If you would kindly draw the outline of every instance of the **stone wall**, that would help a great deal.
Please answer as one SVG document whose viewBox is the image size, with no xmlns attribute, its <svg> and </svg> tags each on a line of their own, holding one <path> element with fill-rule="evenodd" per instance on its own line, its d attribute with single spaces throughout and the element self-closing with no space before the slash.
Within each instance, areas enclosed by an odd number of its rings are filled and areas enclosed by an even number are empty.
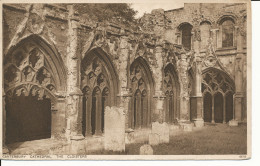
<svg viewBox="0 0 260 166">
<path fill-rule="evenodd" d="M 141 61 L 150 87 L 150 104 L 148 108 L 151 109 L 149 126 L 151 129 L 151 122 L 157 121 L 161 122 L 166 121 L 166 108 L 165 75 L 164 70 L 167 65 L 172 65 L 175 71 L 174 75 L 178 89 L 175 121 L 180 122 L 203 121 L 203 115 L 201 87 L 202 75 L 204 71 L 211 68 L 218 69 L 228 75 L 234 82 L 236 86 L 236 102 L 240 103 L 234 110 L 239 110 L 236 114 L 238 121 L 245 120 L 246 114 L 245 108 L 246 102 L 246 78 L 246 49 L 245 45 L 246 31 L 245 21 L 246 17 L 246 6 L 242 4 L 185 4 L 184 8 L 165 11 L 161 9 L 153 10 L 151 14 L 145 14 L 140 20 L 142 27 L 137 31 L 125 28 L 115 23 L 89 21 L 77 14 L 72 5 L 54 5 L 46 4 L 36 5 L 26 4 L 22 5 L 14 4 L 4 4 L 3 9 L 4 41 L 4 60 L 9 52 L 29 37 L 35 36 L 45 42 L 58 60 L 54 62 L 57 68 L 61 67 L 64 75 L 61 75 L 63 83 L 55 95 L 58 101 L 54 108 L 52 120 L 53 126 L 53 135 L 76 139 L 82 137 L 82 91 L 82 62 L 93 50 L 99 53 L 102 58 L 106 59 L 114 73 L 117 84 L 114 92 L 115 101 L 112 106 L 120 106 L 126 110 L 126 128 L 129 128 L 131 103 L 136 92 L 132 92 L 130 66 L 137 61 Z M 227 15 L 235 20 L 235 46 L 227 49 L 218 47 L 219 23 L 220 19 Z M 184 23 L 192 24 L 192 37 L 191 50 L 184 49 L 179 40 L 180 34 L 179 26 Z M 209 34 L 201 34 L 201 22 L 209 22 Z M 236 76 L 238 70 L 240 74 Z"/>
</svg>

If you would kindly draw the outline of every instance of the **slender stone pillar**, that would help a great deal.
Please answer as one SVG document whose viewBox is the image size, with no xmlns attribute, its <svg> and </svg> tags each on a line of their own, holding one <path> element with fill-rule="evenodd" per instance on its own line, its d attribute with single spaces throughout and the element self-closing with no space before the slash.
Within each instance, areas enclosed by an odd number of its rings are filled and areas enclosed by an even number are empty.
<svg viewBox="0 0 260 166">
<path fill-rule="evenodd" d="M 136 128 L 141 128 L 141 110 L 142 112 L 141 107 L 141 95 L 139 91 L 136 97 Z"/>
<path fill-rule="evenodd" d="M 236 91 L 234 97 L 234 120 L 241 122 L 242 120 L 242 111 L 243 107 L 242 102 L 244 97 L 243 88 L 243 51 L 243 39 L 240 33 L 236 33 L 238 34 L 237 39 L 237 53 L 235 61 L 235 79 Z"/>
<path fill-rule="evenodd" d="M 215 105 L 214 98 L 216 96 L 212 95 L 212 118 L 211 123 L 215 123 L 215 111 L 214 106 L 215 108 L 214 103 Z"/>
<path fill-rule="evenodd" d="M 203 99 L 201 91 L 202 79 L 202 60 L 200 54 L 200 40 L 201 42 L 200 35 L 200 31 L 197 30 L 196 32 L 194 44 L 194 54 L 195 58 L 194 69 L 194 75 L 195 75 L 193 84 L 194 82 L 193 97 L 192 95 L 190 99 L 191 101 L 190 108 L 192 116 L 192 120 L 193 120 L 196 127 L 202 127 L 204 126 L 203 113 L 203 108 L 202 103 Z"/>
<path fill-rule="evenodd" d="M 79 69 L 80 61 L 79 54 L 77 53 L 78 47 L 78 38 L 77 34 L 78 22 L 74 15 L 73 5 L 69 5 L 68 8 L 69 8 L 68 35 L 69 46 L 67 56 L 67 66 L 68 70 L 67 77 L 67 93 L 68 91 L 67 100 L 67 112 L 66 116 L 67 120 L 67 134 L 69 134 L 69 138 L 72 140 L 77 140 L 82 139 L 84 138 L 82 134 L 82 126 L 81 122 L 82 118 L 82 93 L 80 89 L 80 67 Z"/>
<path fill-rule="evenodd" d="M 86 110 L 86 127 L 85 136 L 90 136 L 92 135 L 92 131 L 91 128 L 92 130 L 91 121 L 91 109 L 92 101 L 92 97 L 93 96 L 89 95 L 87 96 L 86 97 L 86 108 L 85 106 Z"/>
<path fill-rule="evenodd" d="M 102 97 L 101 94 L 98 94 L 96 97 L 96 108 L 95 106 L 96 110 L 96 122 L 95 135 L 98 136 L 102 135 L 101 126 L 101 119 L 102 105 L 101 101 Z M 101 93 L 100 91 L 99 93 Z"/>
<path fill-rule="evenodd" d="M 197 58 L 196 62 L 195 73 L 195 81 L 194 79 L 195 85 L 194 84 L 195 88 L 192 98 L 191 96 L 191 111 L 193 111 L 193 115 L 194 115 L 192 120 L 194 121 L 196 127 L 200 127 L 204 126 L 203 113 L 203 104 L 202 106 L 203 99 L 201 91 L 202 77 L 202 75 L 201 70 L 202 72 L 201 65 L 202 67 L 201 62 L 202 64 L 201 58 Z"/>
<path fill-rule="evenodd" d="M 223 101 L 223 123 L 226 123 L 226 97 L 224 94 Z"/>
<path fill-rule="evenodd" d="M 130 128 L 134 128 L 134 97 L 133 95 L 129 93 L 128 108 L 129 108 L 127 113 L 126 116 L 127 119 L 125 120 L 128 120 L 128 125 L 127 123 L 126 129 Z"/>
</svg>

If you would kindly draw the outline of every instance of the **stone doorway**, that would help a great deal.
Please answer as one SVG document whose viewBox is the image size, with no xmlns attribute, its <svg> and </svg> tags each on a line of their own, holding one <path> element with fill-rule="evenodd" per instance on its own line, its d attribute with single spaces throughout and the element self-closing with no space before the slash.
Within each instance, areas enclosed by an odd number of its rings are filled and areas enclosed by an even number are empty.
<svg viewBox="0 0 260 166">
<path fill-rule="evenodd" d="M 57 95 L 59 92 L 64 90 L 65 81 L 64 80 L 64 74 L 65 72 L 63 64 L 59 56 L 56 55 L 54 50 L 43 40 L 39 36 L 33 35 L 23 40 L 14 47 L 8 51 L 3 60 L 4 70 L 4 90 L 5 94 L 4 107 L 6 113 L 3 119 L 5 121 L 4 126 L 5 137 L 6 143 L 11 143 L 19 141 L 26 141 L 54 137 L 53 133 L 53 128 L 56 124 L 51 125 L 53 116 L 52 111 L 56 112 L 56 116 L 60 114 L 60 108 L 57 107 Z M 60 127 L 58 130 L 62 130 Z"/>
<path fill-rule="evenodd" d="M 6 101 L 6 144 L 17 142 L 27 141 L 47 138 L 51 138 L 51 103 L 50 99 L 46 98 L 39 100 L 38 97 L 30 95 L 26 96 L 20 95 L 22 96 L 16 96 L 12 98 L 7 98 Z"/>
</svg>

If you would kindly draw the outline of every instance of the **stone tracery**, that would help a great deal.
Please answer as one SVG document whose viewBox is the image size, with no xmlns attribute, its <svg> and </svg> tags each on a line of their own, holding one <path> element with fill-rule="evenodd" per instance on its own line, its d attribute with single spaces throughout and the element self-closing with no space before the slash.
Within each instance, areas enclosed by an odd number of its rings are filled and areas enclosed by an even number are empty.
<svg viewBox="0 0 260 166">
<path fill-rule="evenodd" d="M 143 59 L 140 58 L 135 60 L 131 66 L 130 71 L 131 88 L 132 96 L 130 106 L 129 122 L 129 127 L 135 129 L 148 127 L 150 125 L 151 121 L 151 103 L 152 81 L 149 75 L 150 73 L 146 71 L 148 69 L 145 69 L 143 65 L 144 65 L 142 61 Z"/>
<path fill-rule="evenodd" d="M 46 93 L 46 92 L 51 94 L 51 96 L 54 96 L 54 92 L 56 91 L 56 85 L 52 75 L 51 72 L 48 71 L 46 67 L 48 67 L 47 63 L 44 57 L 44 53 L 35 45 L 31 43 L 30 44 L 26 44 L 21 48 L 17 50 L 4 62 L 5 64 L 5 88 L 7 92 L 10 91 L 14 93 L 13 91 L 16 86 L 20 85 L 24 85 L 22 89 L 26 89 L 27 92 L 31 91 L 32 86 L 28 86 L 29 84 L 32 85 L 36 85 L 39 87 Z"/>
<path fill-rule="evenodd" d="M 86 130 L 82 132 L 86 135 L 84 136 L 95 135 L 101 135 L 104 131 L 104 115 L 105 107 L 114 105 L 115 101 L 114 97 L 116 90 L 114 86 L 116 79 L 112 76 L 116 74 L 111 71 L 102 57 L 95 57 L 93 52 L 89 53 L 88 57 L 83 61 L 82 66 L 82 73 L 81 75 L 82 79 L 81 83 L 83 94 L 83 115 L 86 115 L 83 118 L 83 128 Z"/>
<path fill-rule="evenodd" d="M 8 55 L 4 62 L 4 74 L 5 82 L 4 86 L 7 96 L 6 95 L 7 125 L 6 132 L 7 142 L 10 143 L 20 141 L 32 140 L 42 138 L 47 138 L 51 137 L 51 110 L 55 109 L 56 101 L 56 93 L 57 85 L 55 79 L 50 71 L 51 68 L 48 63 L 45 57 L 48 55 L 37 45 L 32 42 L 23 42 L 20 47 L 16 48 L 13 52 Z M 15 130 L 19 128 L 19 132 Z M 23 125 L 23 128 L 18 127 Z M 31 119 L 27 116 L 33 117 Z"/>
<path fill-rule="evenodd" d="M 232 81 L 223 73 L 218 76 L 213 70 L 202 74 L 203 69 L 213 67 L 226 70 L 227 64 L 219 65 L 222 59 L 229 55 L 224 54 L 229 52 L 216 47 L 220 24 L 216 23 L 223 13 L 218 14 L 217 18 L 194 9 L 187 5 L 186 8 L 192 10 L 180 16 L 172 11 L 159 11 L 159 19 L 159 24 L 145 27 L 148 33 L 142 29 L 134 32 L 114 24 L 106 23 L 95 26 L 89 26 L 81 24 L 79 16 L 70 11 L 70 15 L 67 19 L 68 9 L 59 10 L 65 17 L 53 15 L 47 12 L 52 10 L 49 6 L 45 7 L 47 11 L 41 18 L 34 14 L 29 14 L 29 22 L 24 24 L 26 33 L 39 33 L 39 36 L 44 36 L 46 23 L 52 32 L 54 42 L 50 44 L 58 48 L 63 57 L 57 60 L 66 62 L 68 80 L 62 82 L 68 87 L 62 89 L 66 92 L 67 103 L 60 107 L 58 112 L 67 112 L 58 120 L 67 119 L 58 124 L 63 127 L 59 130 L 65 130 L 69 136 L 79 133 L 75 132 L 82 125 L 80 112 L 83 107 L 83 134 L 88 135 L 102 134 L 104 127 L 104 110 L 106 106 L 121 106 L 126 110 L 128 126 L 135 129 L 149 127 L 153 119 L 158 122 L 157 112 L 163 112 L 165 121 L 171 123 L 176 119 L 190 122 L 194 122 L 199 118 L 200 104 L 203 106 L 201 91 L 201 79 L 203 75 L 202 90 L 204 97 L 204 103 L 209 103 L 211 110 L 215 109 L 213 105 L 222 105 L 223 110 L 218 119 L 212 118 L 217 122 L 226 122 L 233 118 L 233 112 L 224 115 L 224 110 L 233 110 L 233 106 L 224 103 L 233 103 L 233 97 L 235 90 Z M 6 96 L 30 96 L 42 101 L 46 98 L 51 98 L 51 107 L 59 94 L 60 86 L 59 77 L 60 73 L 53 69 L 60 67 L 51 65 L 53 55 L 46 55 L 46 50 L 41 47 L 34 47 L 34 43 L 29 43 L 30 49 L 22 48 L 17 49 L 11 56 L 5 56 L 4 80 Z M 190 21 L 193 30 L 186 34 L 190 41 L 187 45 L 191 50 L 184 50 L 180 42 L 175 42 L 176 37 L 180 39 L 180 33 L 175 31 L 178 25 Z M 230 59 L 230 67 L 236 66 L 237 71 L 246 70 L 240 65 L 246 62 L 238 58 L 235 65 Z M 211 122 L 213 113 L 208 110 L 209 116 L 204 114 L 204 120 Z M 193 72 L 192 78 L 188 78 L 188 68 L 196 66 Z M 243 35 L 246 30 L 245 24 L 240 24 L 238 29 Z M 189 114 L 192 107 L 196 107 L 194 118 L 190 118 Z M 167 66 L 172 63 L 178 67 L 176 71 Z M 197 61 L 198 57 L 202 59 L 200 68 Z M 230 52 L 236 54 L 235 46 Z M 32 19 L 36 19 L 36 25 L 32 24 Z M 19 36 L 15 41 L 23 40 L 24 35 L 20 40 Z M 238 93 L 238 99 L 244 97 Z M 190 102 L 191 97 L 197 99 Z M 156 35 L 157 30 L 163 31 Z M 73 116 L 72 121 L 66 120 Z M 157 17 L 155 12 L 151 17 Z M 165 20 L 160 22 L 163 15 Z M 23 31 L 17 31 L 19 35 Z M 210 76 L 211 82 L 207 82 L 209 78 Z M 63 23 L 54 22 L 58 20 Z M 247 53 L 240 51 L 243 55 Z M 235 74 L 231 71 L 229 75 Z M 206 104 L 204 110 L 208 109 Z M 206 23 L 205 27 L 200 26 Z M 42 19 L 47 22 L 42 23 Z M 41 43 L 38 39 L 36 43 Z M 70 49 L 66 49 L 68 44 Z M 32 11 L 23 11 L 29 13 Z M 244 20 L 247 17 L 243 15 Z M 202 33 L 204 30 L 207 34 Z"/>
<path fill-rule="evenodd" d="M 231 80 L 221 72 L 212 69 L 203 74 L 202 89 L 202 91 L 204 99 L 204 120 L 208 122 L 219 122 L 217 123 L 227 122 L 233 119 L 233 98 L 234 90 L 235 92 L 234 86 Z"/>
<path fill-rule="evenodd" d="M 172 123 L 176 121 L 177 118 L 178 120 L 179 108 L 178 104 L 179 88 L 179 84 L 177 76 L 177 74 L 173 72 L 175 71 L 173 65 L 171 64 L 169 64 L 165 67 L 164 72 L 164 80 L 163 87 L 165 95 L 165 118 L 166 122 Z"/>
</svg>

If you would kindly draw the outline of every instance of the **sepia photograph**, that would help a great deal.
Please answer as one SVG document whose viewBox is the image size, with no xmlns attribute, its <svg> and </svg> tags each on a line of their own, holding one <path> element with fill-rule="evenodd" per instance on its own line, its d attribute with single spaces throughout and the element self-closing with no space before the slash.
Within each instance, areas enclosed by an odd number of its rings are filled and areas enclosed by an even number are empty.
<svg viewBox="0 0 260 166">
<path fill-rule="evenodd" d="M 1 158 L 8 160 L 135 160 L 222 159 L 251 159 L 251 4 L 250 0 L 200 1 L 173 1 L 162 2 L 134 1 L 119 2 L 107 1 L 101 3 L 84 1 L 75 3 L 59 1 L 51 3 L 27 1 L 21 3 L 17 1 L 11 2 L 1 1 L 1 43 L 1 71 L 2 94 L 1 133 L 2 146 Z"/>
</svg>

